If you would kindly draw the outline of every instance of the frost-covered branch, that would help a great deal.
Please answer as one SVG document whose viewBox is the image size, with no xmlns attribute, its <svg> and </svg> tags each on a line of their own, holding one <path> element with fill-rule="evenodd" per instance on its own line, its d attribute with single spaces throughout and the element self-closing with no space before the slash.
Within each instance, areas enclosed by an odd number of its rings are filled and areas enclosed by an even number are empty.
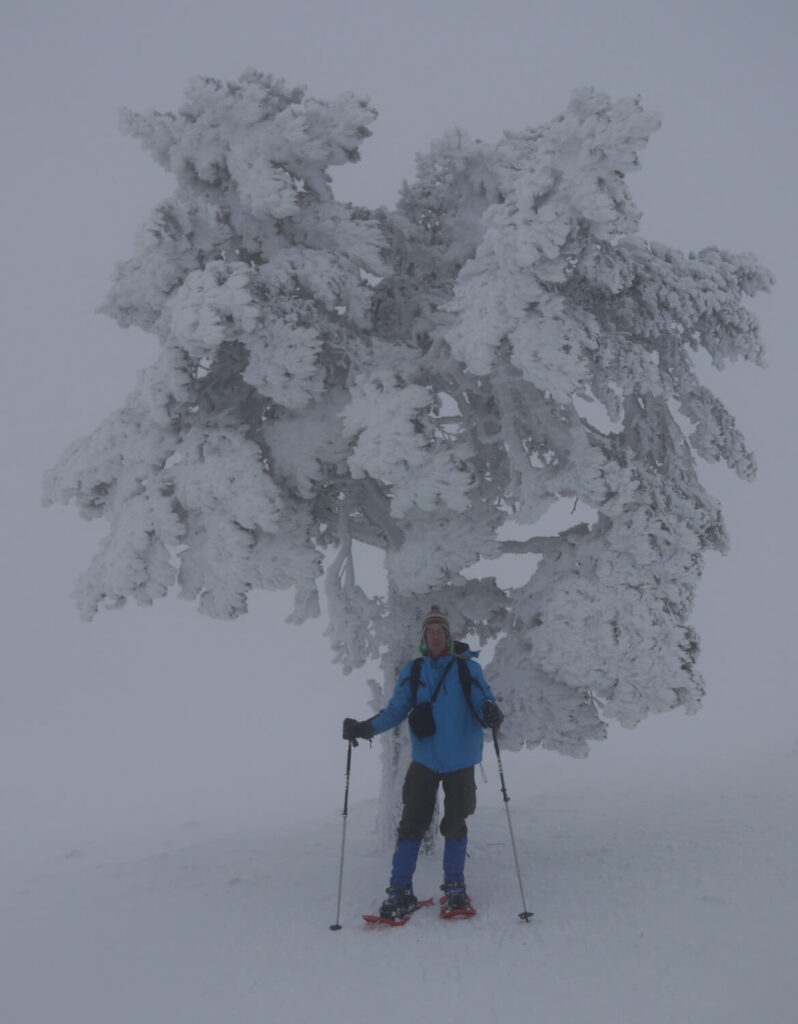
<svg viewBox="0 0 798 1024">
<path fill-rule="evenodd" d="M 104 310 L 122 326 L 134 325 L 158 338 L 159 353 L 124 407 L 67 450 L 45 481 L 45 501 L 74 502 L 83 516 L 106 519 L 108 532 L 76 590 L 83 616 L 132 600 L 147 605 L 175 590 L 219 619 L 244 614 L 253 588 L 292 588 L 296 624 L 320 613 L 319 580 L 323 575 L 330 644 L 343 672 L 379 659 L 385 677 L 374 698 L 383 700 L 407 655 L 419 616 L 434 602 L 445 606 L 456 629 L 496 643 L 488 675 L 506 710 L 505 741 L 583 755 L 613 718 L 628 726 L 667 708 L 697 709 L 705 687 L 697 668 L 699 641 L 690 620 L 706 552 L 727 550 L 721 507 L 699 482 L 698 461 L 723 462 L 744 479 L 753 479 L 756 464 L 733 417 L 695 366 L 699 350 L 719 369 L 737 358 L 764 365 L 760 328 L 745 302 L 773 281 L 754 258 L 709 247 L 690 255 L 642 237 L 629 179 L 658 120 L 635 99 L 614 101 L 594 89 L 577 92 L 562 114 L 546 125 L 505 133 L 495 146 L 452 131 L 418 158 L 416 178 L 404 185 L 395 210 L 372 211 L 336 201 L 328 169 L 356 160 L 377 112 L 351 93 L 324 102 L 269 76 L 248 72 L 234 83 L 195 79 L 177 113 L 124 113 L 123 125 L 177 181 L 138 234 L 134 253 L 117 268 Z M 547 533 L 540 518 L 564 500 L 584 510 L 584 522 Z M 395 735 L 383 754 L 392 780 L 408 751 Z M 513 587 L 483 573 L 502 558 L 514 568 Z M 363 565 L 385 574 L 376 596 L 363 589 Z"/>
</svg>

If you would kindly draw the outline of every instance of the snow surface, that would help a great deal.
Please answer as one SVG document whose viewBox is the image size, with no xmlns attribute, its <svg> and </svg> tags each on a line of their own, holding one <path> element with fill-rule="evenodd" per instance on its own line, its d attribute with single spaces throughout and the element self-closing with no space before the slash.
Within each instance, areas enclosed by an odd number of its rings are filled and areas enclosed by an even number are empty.
<svg viewBox="0 0 798 1024">
<path fill-rule="evenodd" d="M 420 911 L 404 929 L 369 931 L 358 915 L 375 910 L 386 882 L 388 855 L 377 847 L 374 829 L 375 803 L 358 795 L 358 760 L 377 755 L 366 746 L 354 752 L 340 931 L 333 933 L 342 822 L 340 809 L 316 820 L 276 819 L 257 828 L 187 823 L 169 832 L 95 840 L 73 849 L 5 847 L 2 863 L 0 974 L 3 1024 L 250 1024 L 266 1021 L 459 1021 L 669 1024 L 794 1024 L 798 1010 L 798 814 L 798 749 L 738 756 L 734 761 L 670 769 L 662 758 L 629 769 L 530 754 L 506 757 L 505 766 L 528 906 L 536 913 L 528 926 L 516 917 L 521 905 L 493 753 L 486 757 L 487 785 L 480 778 L 478 811 L 472 822 L 468 881 L 479 915 L 471 921 L 441 922 L 433 909 Z M 415 890 L 422 896 L 436 895 L 440 877 L 438 852 L 421 858 Z"/>
</svg>

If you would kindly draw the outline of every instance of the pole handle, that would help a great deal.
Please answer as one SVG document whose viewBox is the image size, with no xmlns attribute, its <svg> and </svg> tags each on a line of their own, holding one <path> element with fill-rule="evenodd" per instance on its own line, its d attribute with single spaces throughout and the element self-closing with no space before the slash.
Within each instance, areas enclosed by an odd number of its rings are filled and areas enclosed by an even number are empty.
<svg viewBox="0 0 798 1024">
<path fill-rule="evenodd" d="M 509 802 L 510 798 L 507 789 L 499 747 L 496 727 L 492 727 L 492 732 L 494 747 L 497 760 L 497 764 L 500 778 L 501 790 L 505 804 Z"/>
</svg>

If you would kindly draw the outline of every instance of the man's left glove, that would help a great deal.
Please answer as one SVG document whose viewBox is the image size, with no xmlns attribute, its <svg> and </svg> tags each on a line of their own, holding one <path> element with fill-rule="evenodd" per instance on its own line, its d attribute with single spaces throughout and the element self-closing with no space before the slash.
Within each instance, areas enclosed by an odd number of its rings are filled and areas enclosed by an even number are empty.
<svg viewBox="0 0 798 1024">
<path fill-rule="evenodd" d="M 485 701 L 482 706 L 482 717 L 485 728 L 498 729 L 505 718 L 497 704 L 491 701 Z"/>
<path fill-rule="evenodd" d="M 350 718 L 345 718 L 343 722 L 343 739 L 350 742 L 355 741 L 360 738 L 367 740 L 371 740 L 374 735 L 374 728 L 370 720 L 360 721 Z"/>
</svg>

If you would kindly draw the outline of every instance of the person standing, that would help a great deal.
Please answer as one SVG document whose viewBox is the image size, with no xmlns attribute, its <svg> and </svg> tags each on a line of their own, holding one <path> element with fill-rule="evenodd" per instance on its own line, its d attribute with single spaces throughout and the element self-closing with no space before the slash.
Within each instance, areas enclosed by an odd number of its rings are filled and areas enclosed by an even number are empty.
<svg viewBox="0 0 798 1024">
<path fill-rule="evenodd" d="M 422 657 L 406 663 L 399 675 L 389 704 L 375 716 L 362 722 L 348 717 L 343 722 L 343 740 L 371 739 L 409 719 L 413 756 L 404 781 L 402 793 L 403 809 L 398 827 L 389 884 L 378 916 L 387 921 L 399 921 L 414 911 L 419 903 L 413 891 L 413 877 L 421 842 L 434 814 L 439 784 L 444 790 L 444 814 L 439 826 L 444 839 L 443 866 L 443 913 L 468 913 L 470 905 L 464 878 L 468 831 L 466 820 L 476 810 L 475 766 L 482 761 L 483 728 L 498 728 L 504 719 L 475 656 L 465 643 L 453 642 L 448 618 L 435 604 L 422 622 L 420 650 Z"/>
</svg>

